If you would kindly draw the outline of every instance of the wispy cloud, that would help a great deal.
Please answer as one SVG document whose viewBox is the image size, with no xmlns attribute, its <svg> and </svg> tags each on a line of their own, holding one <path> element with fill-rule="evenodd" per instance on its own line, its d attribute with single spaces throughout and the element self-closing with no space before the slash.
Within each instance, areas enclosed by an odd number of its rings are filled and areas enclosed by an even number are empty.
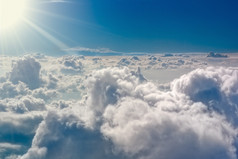
<svg viewBox="0 0 238 159">
<path fill-rule="evenodd" d="M 63 51 L 72 52 L 77 52 L 81 53 L 84 52 L 93 53 L 108 54 L 116 54 L 125 55 L 129 55 L 142 54 L 140 55 L 149 54 L 145 52 L 127 52 L 117 51 L 107 48 L 90 48 L 78 46 L 79 47 L 68 48 L 70 49 L 66 49 Z"/>
<path fill-rule="evenodd" d="M 93 48 L 89 48 L 83 47 L 77 46 L 79 47 L 75 47 L 73 48 L 67 49 L 67 51 L 71 51 L 84 52 L 88 52 L 103 53 L 122 53 L 124 52 L 120 52 L 112 50 L 108 48 L 95 48 L 97 49 Z"/>
</svg>

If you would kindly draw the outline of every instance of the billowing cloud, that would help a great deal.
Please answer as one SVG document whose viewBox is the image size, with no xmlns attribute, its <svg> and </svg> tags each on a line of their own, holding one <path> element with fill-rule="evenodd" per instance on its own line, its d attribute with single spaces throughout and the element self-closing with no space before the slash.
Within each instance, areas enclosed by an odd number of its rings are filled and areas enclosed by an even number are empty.
<svg viewBox="0 0 238 159">
<path fill-rule="evenodd" d="M 29 93 L 29 89 L 27 87 L 24 83 L 20 82 L 19 83 L 15 85 L 12 83 L 8 81 L 5 82 L 1 83 L 0 84 L 0 99 L 11 98 L 17 97 L 17 96 L 21 95 L 25 95 Z"/>
<path fill-rule="evenodd" d="M 208 67 L 202 63 L 201 56 L 197 57 L 193 56 L 184 58 L 183 56 L 164 57 L 157 55 L 152 56 L 128 57 L 89 57 L 67 56 L 55 58 L 44 56 L 26 56 L 22 58 L 12 58 L 14 62 L 9 74 L 0 79 L 0 158 L 17 159 L 42 159 L 75 158 L 132 159 L 160 159 L 201 158 L 210 158 L 237 159 L 237 131 L 238 121 L 237 117 L 238 95 L 238 72 L 236 68 L 226 67 Z M 174 71 L 184 68 L 191 64 L 195 65 L 191 67 L 201 67 L 174 80 L 170 83 L 165 84 L 146 79 L 142 74 L 146 71 L 161 69 L 175 69 Z M 127 67 L 117 64 L 121 61 L 129 61 Z M 154 76 L 156 72 L 151 71 Z"/>
<path fill-rule="evenodd" d="M 230 69 L 210 67 L 205 69 L 199 69 L 195 70 L 188 74 L 184 75 L 179 79 L 175 80 L 172 84 L 172 88 L 175 92 L 182 93 L 189 97 L 189 98 L 195 102 L 201 102 L 207 105 L 209 108 L 219 112 L 220 113 L 225 113 L 226 117 L 236 124 L 238 124 L 237 118 L 238 98 L 238 85 L 237 87 L 238 79 L 238 70 L 230 68 Z"/>
<path fill-rule="evenodd" d="M 65 73 L 73 73 L 82 72 L 83 70 L 83 66 L 82 61 L 81 63 L 82 58 L 77 56 L 64 56 L 60 62 L 60 63 L 64 64 L 63 65 L 61 69 L 62 72 Z"/>
<path fill-rule="evenodd" d="M 49 111 L 43 122 L 40 124 L 32 143 L 32 146 L 25 155 L 22 156 L 21 159 L 28 159 L 49 158 L 53 159 L 64 158 L 107 158 L 112 155 L 111 144 L 106 142 L 103 137 L 100 133 L 99 130 L 95 130 L 87 126 L 87 124 L 84 120 L 82 116 L 88 115 L 90 114 L 83 114 L 81 117 L 79 111 L 72 109 L 76 108 L 68 109 L 67 107 L 57 111 L 53 110 Z M 84 113 L 88 113 L 85 110 Z M 83 111 L 83 109 L 80 110 Z"/>
<path fill-rule="evenodd" d="M 94 154 L 99 158 L 129 158 L 144 159 L 167 158 L 175 159 L 184 158 L 224 158 L 236 159 L 236 155 L 237 129 L 225 118 L 227 117 L 210 108 L 209 103 L 203 101 L 203 99 L 196 95 L 188 96 L 184 90 L 191 85 L 197 86 L 197 80 L 206 81 L 208 77 L 208 84 L 204 83 L 207 87 L 209 86 L 217 88 L 215 84 L 209 80 L 208 74 L 211 74 L 211 70 L 218 75 L 226 74 L 233 70 L 225 69 L 213 69 L 197 70 L 174 81 L 170 91 L 164 92 L 160 91 L 154 84 L 145 80 L 140 80 L 140 73 L 131 72 L 129 69 L 108 68 L 99 71 L 95 71 L 87 80 L 87 94 L 81 101 L 69 106 L 62 106 L 59 111 L 49 111 L 46 117 L 39 127 L 33 140 L 32 146 L 22 158 L 59 158 L 60 155 L 64 158 L 95 158 Z M 222 78 L 225 80 L 221 83 L 221 92 L 229 92 L 224 85 L 226 79 Z M 186 76 L 190 82 L 183 82 Z M 216 100 L 216 96 L 209 96 L 209 98 Z M 191 75 L 196 77 L 194 82 Z M 238 117 L 233 116 L 234 120 Z M 236 73 L 230 73 L 231 76 Z"/>
<path fill-rule="evenodd" d="M 40 71 L 41 67 L 40 63 L 35 60 L 34 58 L 29 57 L 25 57 L 21 59 L 20 59 L 14 63 L 13 62 L 12 70 L 9 75 L 9 78 L 12 83 L 16 84 L 20 81 L 26 84 L 30 89 L 34 89 L 39 87 L 41 84 L 42 83 L 40 75 Z"/>
</svg>

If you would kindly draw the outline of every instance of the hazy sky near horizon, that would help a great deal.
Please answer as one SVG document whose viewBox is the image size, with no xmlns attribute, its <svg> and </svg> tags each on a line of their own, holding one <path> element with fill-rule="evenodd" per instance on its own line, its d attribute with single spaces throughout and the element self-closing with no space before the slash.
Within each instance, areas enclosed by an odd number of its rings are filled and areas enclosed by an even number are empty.
<svg viewBox="0 0 238 159">
<path fill-rule="evenodd" d="M 170 52 L 207 52 L 211 51 L 220 52 L 237 52 L 238 48 L 238 1 L 234 0 L 198 0 L 183 0 L 179 1 L 175 0 L 102 0 L 98 1 L 92 0 L 34 0 L 28 0 L 27 11 L 24 16 L 25 20 L 20 22 L 12 29 L 0 34 L 0 40 L 1 54 L 15 55 L 24 53 L 35 52 L 46 53 L 52 55 L 63 55 L 65 49 L 82 47 L 94 49 L 105 48 L 120 52 L 153 52 L 157 53 Z"/>
</svg>

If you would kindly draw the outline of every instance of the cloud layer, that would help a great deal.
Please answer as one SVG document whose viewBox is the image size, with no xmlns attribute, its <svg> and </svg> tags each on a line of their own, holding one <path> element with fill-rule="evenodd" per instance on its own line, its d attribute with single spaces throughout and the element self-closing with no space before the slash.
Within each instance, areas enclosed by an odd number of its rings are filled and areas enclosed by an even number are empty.
<svg viewBox="0 0 238 159">
<path fill-rule="evenodd" d="M 111 158 L 122 159 L 157 159 L 158 157 L 162 159 L 201 158 L 209 159 L 214 158 L 237 159 L 237 132 L 238 120 L 237 115 L 238 91 L 238 72 L 237 68 L 221 67 L 206 67 L 197 69 L 172 81 L 167 89 L 162 89 L 154 82 L 146 79 L 141 73 L 140 68 L 136 70 L 131 68 L 118 66 L 100 69 L 102 63 L 96 63 L 92 60 L 84 57 L 71 56 L 55 58 L 47 57 L 26 56 L 20 59 L 16 59 L 10 72 L 4 77 L 0 84 L 0 92 L 1 96 L 0 103 L 0 158 L 34 159 L 85 158 L 89 159 L 98 158 L 107 159 Z M 145 57 L 123 58 L 134 62 L 138 67 Z M 147 60 L 159 62 L 160 58 L 150 56 Z M 100 68 L 96 69 L 85 64 L 90 61 Z M 118 62 L 123 60 L 117 59 Z"/>
</svg>

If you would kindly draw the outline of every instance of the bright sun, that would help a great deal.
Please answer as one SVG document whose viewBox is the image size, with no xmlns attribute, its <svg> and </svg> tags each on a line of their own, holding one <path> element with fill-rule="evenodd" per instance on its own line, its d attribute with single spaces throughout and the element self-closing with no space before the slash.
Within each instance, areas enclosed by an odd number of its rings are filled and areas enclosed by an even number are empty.
<svg viewBox="0 0 238 159">
<path fill-rule="evenodd" d="M 8 30 L 15 27 L 17 23 L 19 23 L 22 19 L 24 16 L 27 6 L 27 0 L 0 0 L 0 31 L 3 31 Z"/>
</svg>

